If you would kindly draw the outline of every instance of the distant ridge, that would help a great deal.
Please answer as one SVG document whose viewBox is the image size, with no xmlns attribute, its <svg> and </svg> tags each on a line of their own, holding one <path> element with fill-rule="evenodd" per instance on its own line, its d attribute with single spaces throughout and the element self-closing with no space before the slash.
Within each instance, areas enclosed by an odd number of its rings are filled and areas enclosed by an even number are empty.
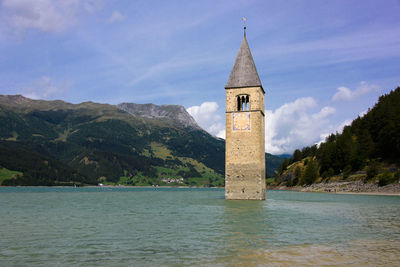
<svg viewBox="0 0 400 267">
<path fill-rule="evenodd" d="M 180 123 L 186 127 L 191 127 L 197 129 L 202 129 L 196 122 L 193 118 L 186 110 L 183 106 L 179 105 L 163 105 L 159 106 L 151 103 L 145 104 L 126 103 L 122 103 L 117 105 L 118 108 L 127 112 L 132 115 L 144 117 L 149 118 L 166 118 Z"/>
<path fill-rule="evenodd" d="M 225 141 L 211 135 L 201 128 L 181 105 L 164 105 L 123 103 L 115 105 L 86 102 L 74 104 L 59 100 L 35 100 L 19 95 L 0 95 L 0 170 L 8 175 L 0 177 L 0 185 L 52 185 L 95 184 L 100 183 L 134 185 L 166 185 L 162 180 L 184 178 L 182 185 L 197 186 L 224 186 L 224 173 Z M 267 175 L 272 177 L 283 159 L 266 153 Z"/>
<path fill-rule="evenodd" d="M 170 184 L 164 181 L 179 181 L 183 178 L 182 185 L 197 186 L 224 186 L 224 141 L 214 137 L 199 127 L 195 121 L 181 105 L 164 105 L 123 103 L 119 106 L 92 102 L 74 104 L 58 100 L 51 101 L 30 99 L 21 95 L 0 95 L 0 170 L 8 175 L 0 177 L 0 185 L 45 185 L 102 184 L 118 184 L 144 186 Z"/>
</svg>

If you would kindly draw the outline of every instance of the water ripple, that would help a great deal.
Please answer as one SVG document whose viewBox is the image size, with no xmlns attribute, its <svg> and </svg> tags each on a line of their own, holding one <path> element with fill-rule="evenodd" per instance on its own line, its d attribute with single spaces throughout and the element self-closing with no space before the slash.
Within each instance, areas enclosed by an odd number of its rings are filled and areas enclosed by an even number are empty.
<svg viewBox="0 0 400 267">
<path fill-rule="evenodd" d="M 323 194 L 269 191 L 266 201 L 225 201 L 223 189 L 135 188 L 72 188 L 22 187 L 18 188 L 0 188 L 0 266 L 16 265 L 69 266 L 106 266 L 193 265 L 228 266 L 267 265 L 276 266 L 296 264 L 305 265 L 362 265 L 369 266 L 380 265 L 395 266 L 400 260 L 400 198 L 396 197 Z"/>
</svg>

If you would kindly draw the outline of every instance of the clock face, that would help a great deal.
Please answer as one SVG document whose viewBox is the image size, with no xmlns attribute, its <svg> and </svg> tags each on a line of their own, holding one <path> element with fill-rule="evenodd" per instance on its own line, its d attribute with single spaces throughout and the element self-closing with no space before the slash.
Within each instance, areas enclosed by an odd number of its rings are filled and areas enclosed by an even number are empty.
<svg viewBox="0 0 400 267">
<path fill-rule="evenodd" d="M 233 131 L 250 131 L 250 112 L 239 112 L 237 113 L 233 113 Z"/>
</svg>

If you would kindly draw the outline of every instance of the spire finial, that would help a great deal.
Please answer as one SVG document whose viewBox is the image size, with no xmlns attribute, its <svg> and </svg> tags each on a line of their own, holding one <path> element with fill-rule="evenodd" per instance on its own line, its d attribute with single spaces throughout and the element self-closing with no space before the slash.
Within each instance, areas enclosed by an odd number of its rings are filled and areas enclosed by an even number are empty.
<svg viewBox="0 0 400 267">
<path fill-rule="evenodd" d="M 247 19 L 248 18 L 244 17 L 241 19 L 243 20 L 244 28 L 244 37 L 246 37 L 246 23 Z"/>
</svg>

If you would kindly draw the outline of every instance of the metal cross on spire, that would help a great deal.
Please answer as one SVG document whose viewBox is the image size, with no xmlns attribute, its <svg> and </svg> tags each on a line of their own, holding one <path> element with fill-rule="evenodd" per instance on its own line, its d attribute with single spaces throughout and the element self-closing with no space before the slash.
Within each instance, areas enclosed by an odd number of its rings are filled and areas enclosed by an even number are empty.
<svg viewBox="0 0 400 267">
<path fill-rule="evenodd" d="M 243 20 L 244 28 L 244 37 L 246 37 L 246 23 L 247 19 L 248 18 L 244 17 L 241 19 Z"/>
</svg>

